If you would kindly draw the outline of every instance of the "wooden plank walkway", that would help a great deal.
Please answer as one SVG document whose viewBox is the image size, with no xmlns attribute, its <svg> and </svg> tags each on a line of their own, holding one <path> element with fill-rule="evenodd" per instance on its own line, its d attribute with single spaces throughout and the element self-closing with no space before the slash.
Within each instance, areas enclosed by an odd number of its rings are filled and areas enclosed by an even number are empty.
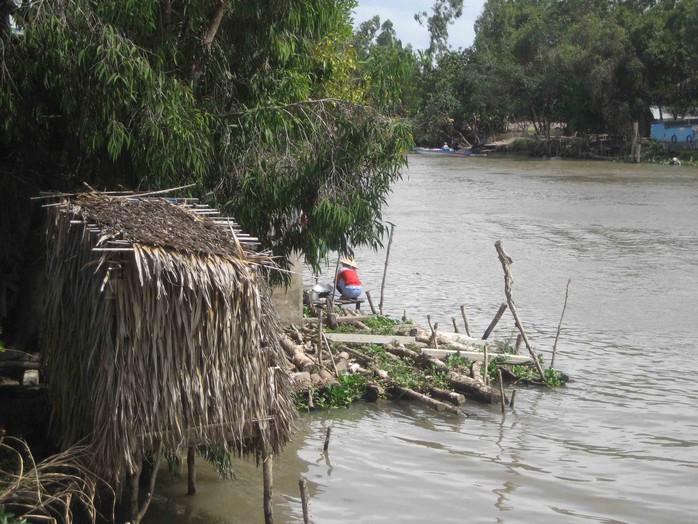
<svg viewBox="0 0 698 524">
<path fill-rule="evenodd" d="M 388 344 L 395 341 L 406 345 L 416 343 L 415 338 L 410 336 L 384 335 L 361 334 L 359 333 L 337 333 L 325 332 L 325 335 L 328 340 L 339 342 L 363 344 Z"/>
<path fill-rule="evenodd" d="M 421 353 L 438 358 L 443 358 L 449 355 L 454 355 L 459 354 L 463 357 L 468 359 L 471 361 L 480 362 L 484 361 L 484 353 L 477 351 L 470 352 L 468 351 L 460 351 L 441 349 L 423 348 Z M 532 357 L 524 355 L 516 355 L 490 352 L 488 358 L 491 361 L 499 357 L 505 357 L 504 363 L 512 364 L 533 363 Z"/>
</svg>

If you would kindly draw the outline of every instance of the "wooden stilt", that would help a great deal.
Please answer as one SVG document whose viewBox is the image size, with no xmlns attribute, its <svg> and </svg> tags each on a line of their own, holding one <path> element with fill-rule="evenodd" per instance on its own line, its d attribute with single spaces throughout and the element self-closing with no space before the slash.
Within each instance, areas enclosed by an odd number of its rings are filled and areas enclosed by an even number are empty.
<svg viewBox="0 0 698 524">
<path fill-rule="evenodd" d="M 187 452 L 187 468 L 188 488 L 187 495 L 194 495 L 196 492 L 196 474 L 195 463 L 196 461 L 195 456 L 196 450 L 195 446 L 189 446 Z"/>
<path fill-rule="evenodd" d="M 309 498 L 306 479 L 301 478 L 299 481 L 303 515 L 303 520 L 304 524 L 310 524 L 311 520 L 309 508 Z"/>
<path fill-rule="evenodd" d="M 513 409 L 514 407 L 515 398 L 516 394 L 516 389 L 512 390 L 511 397 L 509 405 L 509 407 Z"/>
<path fill-rule="evenodd" d="M 456 319 L 455 317 L 451 317 L 452 323 L 454 328 L 454 332 L 457 333 L 459 333 L 458 325 L 457 324 Z"/>
<path fill-rule="evenodd" d="M 488 346 L 486 343 L 483 348 L 484 358 L 483 365 L 484 373 L 483 380 L 485 385 L 489 386 L 490 381 L 489 374 L 489 355 Z"/>
<path fill-rule="evenodd" d="M 265 524 L 273 524 L 272 498 L 273 494 L 273 455 L 269 450 L 266 444 L 263 453 L 263 472 L 264 494 L 264 512 Z"/>
</svg>

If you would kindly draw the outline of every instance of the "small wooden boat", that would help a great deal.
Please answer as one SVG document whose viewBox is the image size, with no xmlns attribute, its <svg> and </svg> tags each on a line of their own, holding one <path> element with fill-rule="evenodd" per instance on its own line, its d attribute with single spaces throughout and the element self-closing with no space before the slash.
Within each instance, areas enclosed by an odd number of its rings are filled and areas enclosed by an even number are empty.
<svg viewBox="0 0 698 524">
<path fill-rule="evenodd" d="M 450 155 L 465 156 L 470 156 L 483 157 L 488 155 L 483 152 L 476 152 L 469 150 L 458 150 L 438 148 L 432 148 L 414 147 L 413 152 L 420 154 Z"/>
</svg>

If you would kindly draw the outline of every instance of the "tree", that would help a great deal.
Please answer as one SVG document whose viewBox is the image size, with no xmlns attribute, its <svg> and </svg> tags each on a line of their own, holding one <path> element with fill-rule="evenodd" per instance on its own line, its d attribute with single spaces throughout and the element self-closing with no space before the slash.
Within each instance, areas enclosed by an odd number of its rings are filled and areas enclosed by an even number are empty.
<svg viewBox="0 0 698 524">
<path fill-rule="evenodd" d="M 25 31 L 23 38 L 6 31 L 2 35 L 5 58 L 0 79 L 0 143 L 5 173 L 4 184 L 41 189 L 71 189 L 84 182 L 100 187 L 113 187 L 118 184 L 145 189 L 197 183 L 196 192 L 237 217 L 243 228 L 259 237 L 263 247 L 283 256 L 298 249 L 314 267 L 330 249 L 348 252 L 360 244 L 377 245 L 382 232 L 381 207 L 404 162 L 403 151 L 411 143 L 407 125 L 384 117 L 337 87 L 353 66 L 347 48 L 351 33 L 350 18 L 353 0 L 297 0 L 281 3 L 178 0 L 68 1 L 46 0 L 25 5 L 13 14 Z M 301 213 L 310 221 L 299 223 Z"/>
</svg>

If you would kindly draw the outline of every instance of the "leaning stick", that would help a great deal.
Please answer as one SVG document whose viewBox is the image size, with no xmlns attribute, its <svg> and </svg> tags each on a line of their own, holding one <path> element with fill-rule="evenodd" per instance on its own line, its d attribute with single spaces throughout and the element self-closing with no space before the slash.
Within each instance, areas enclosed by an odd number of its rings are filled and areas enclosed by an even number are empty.
<svg viewBox="0 0 698 524">
<path fill-rule="evenodd" d="M 569 287 L 572 279 L 568 279 L 566 288 L 566 292 L 565 299 L 561 316 L 558 326 L 552 352 L 550 367 L 552 370 L 554 363 L 556 353 L 556 349 L 559 337 L 561 331 L 561 327 L 565 312 L 567 304 L 569 292 Z"/>
<path fill-rule="evenodd" d="M 323 450 L 326 453 L 328 451 L 332 427 L 328 426 L 326 430 L 326 434 L 324 443 Z"/>
<path fill-rule="evenodd" d="M 375 315 L 377 314 L 374 306 L 370 292 L 371 291 L 366 291 L 365 294 L 367 298 L 372 314 Z"/>
<path fill-rule="evenodd" d="M 507 303 L 502 303 L 490 324 L 485 331 L 481 338 L 485 340 L 489 337 L 492 332 L 501 318 L 503 314 L 507 307 Z"/>
<path fill-rule="evenodd" d="M 496 241 L 495 246 L 498 256 L 503 268 L 505 276 L 505 292 L 507 299 L 508 306 L 514 318 L 515 323 L 521 334 L 523 340 L 543 381 L 545 381 L 544 372 L 526 334 L 517 312 L 513 298 L 511 288 L 513 281 L 511 274 L 511 266 L 512 260 L 504 250 L 501 241 Z"/>
<path fill-rule="evenodd" d="M 461 305 L 460 308 L 461 314 L 463 319 L 466 332 L 466 333 L 468 337 L 472 337 L 472 336 L 464 305 Z"/>
<path fill-rule="evenodd" d="M 395 224 L 389 222 L 391 227 L 390 229 L 388 246 L 387 247 L 386 256 L 383 275 L 381 286 L 379 309 L 380 314 L 383 315 L 383 310 L 384 290 L 386 278 L 390 250 L 393 238 L 393 234 L 395 226 Z"/>
<path fill-rule="evenodd" d="M 459 331 L 458 326 L 456 322 L 456 318 L 455 317 L 451 317 L 452 323 L 453 323 L 454 331 L 455 333 L 459 333 Z"/>
</svg>

